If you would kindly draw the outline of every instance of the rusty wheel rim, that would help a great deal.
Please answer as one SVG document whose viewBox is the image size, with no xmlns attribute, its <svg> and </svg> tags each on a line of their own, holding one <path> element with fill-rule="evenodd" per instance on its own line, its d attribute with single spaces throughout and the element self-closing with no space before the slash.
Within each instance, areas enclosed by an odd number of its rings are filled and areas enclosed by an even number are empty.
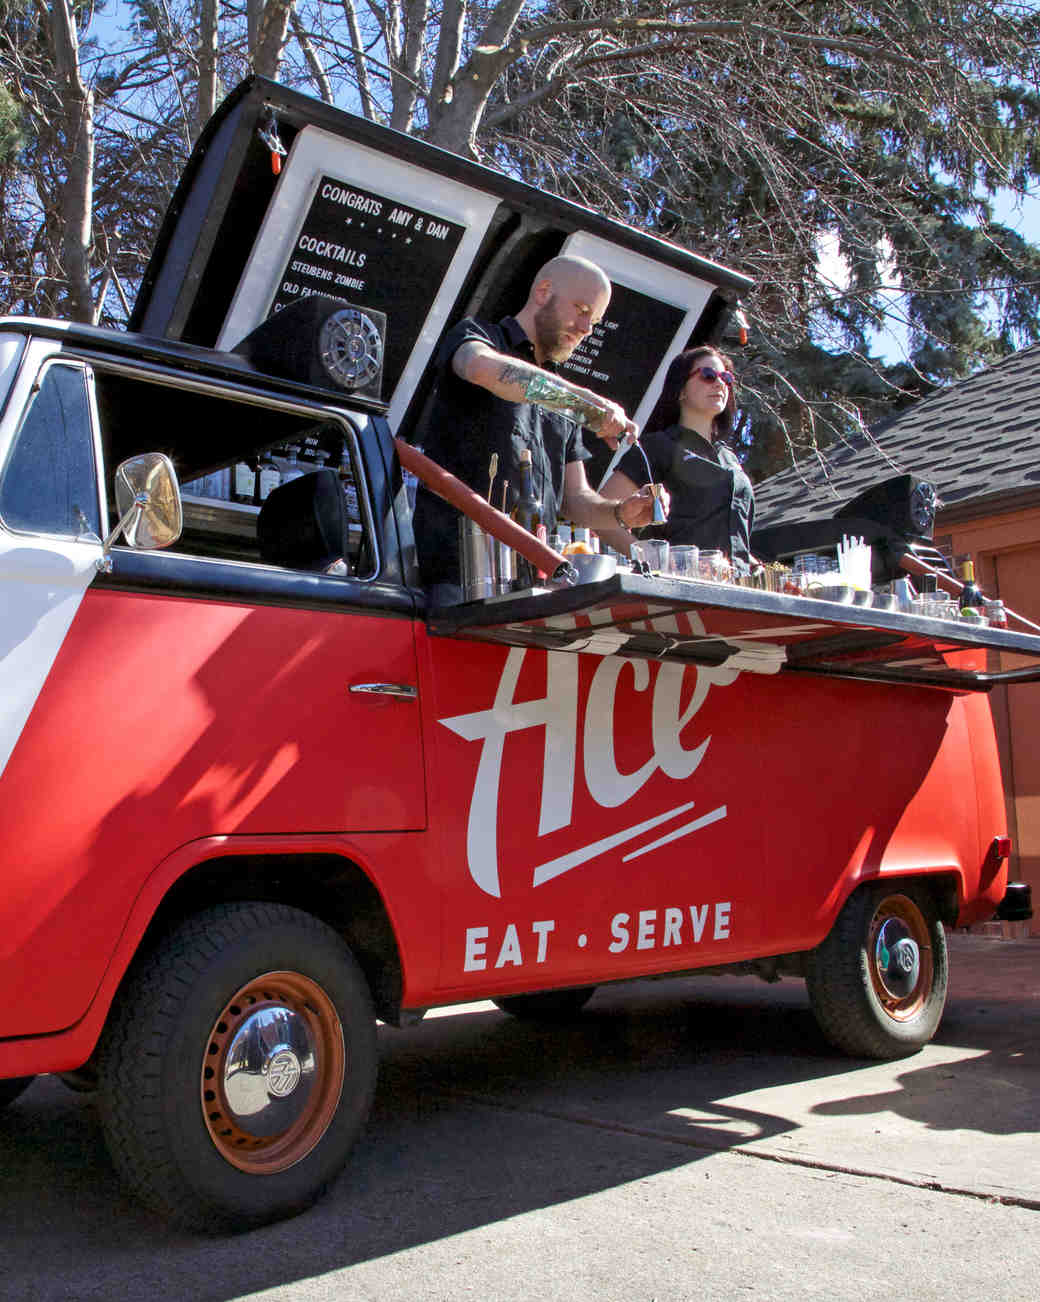
<svg viewBox="0 0 1040 1302">
<path fill-rule="evenodd" d="M 293 1166 L 311 1152 L 326 1132 L 338 1107 L 346 1074 L 346 1055 L 341 1024 L 333 1002 L 318 983 L 298 972 L 275 971 L 255 977 L 233 994 L 215 1021 L 204 1050 L 200 1084 L 202 1111 L 206 1129 L 216 1149 L 232 1166 L 251 1174 L 273 1174 Z"/>
<path fill-rule="evenodd" d="M 934 959 L 930 933 L 926 919 L 915 902 L 902 894 L 894 894 L 883 899 L 874 913 L 868 933 L 867 958 L 872 987 L 884 1012 L 896 1022 L 906 1022 L 918 1015 L 927 1001 L 933 987 Z"/>
</svg>

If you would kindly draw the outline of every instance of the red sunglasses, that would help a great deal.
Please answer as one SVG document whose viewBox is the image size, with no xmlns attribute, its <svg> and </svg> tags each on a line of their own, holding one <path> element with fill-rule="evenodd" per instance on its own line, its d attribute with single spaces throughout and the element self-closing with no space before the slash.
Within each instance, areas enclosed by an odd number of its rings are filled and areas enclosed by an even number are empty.
<svg viewBox="0 0 1040 1302">
<path fill-rule="evenodd" d="M 733 373 L 724 370 L 720 371 L 713 367 L 707 365 L 703 365 L 698 367 L 694 367 L 689 376 L 697 376 L 706 382 L 711 384 L 720 379 L 729 387 L 733 387 L 736 382 L 736 378 Z"/>
</svg>

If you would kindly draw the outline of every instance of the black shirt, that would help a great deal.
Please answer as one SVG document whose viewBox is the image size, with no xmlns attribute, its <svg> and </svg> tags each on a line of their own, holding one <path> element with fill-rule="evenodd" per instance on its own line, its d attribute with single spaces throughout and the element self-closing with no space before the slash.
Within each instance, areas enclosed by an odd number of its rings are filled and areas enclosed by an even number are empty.
<svg viewBox="0 0 1040 1302">
<path fill-rule="evenodd" d="M 692 544 L 704 549 L 724 550 L 740 568 L 748 567 L 750 559 L 750 535 L 753 527 L 754 501 L 752 485 L 732 450 L 709 441 L 694 431 L 678 425 L 644 435 L 640 441 L 651 469 L 650 477 L 639 448 L 631 448 L 617 467 L 640 487 L 649 482 L 663 482 L 671 495 L 671 509 L 667 523 L 647 528 L 643 536 L 665 538 L 676 544 Z"/>
<path fill-rule="evenodd" d="M 541 498 L 547 532 L 552 533 L 563 494 L 565 465 L 588 458 L 578 426 L 568 418 L 528 403 L 511 403 L 457 376 L 450 365 L 460 345 L 474 339 L 500 352 L 536 364 L 532 342 L 514 318 L 508 317 L 495 325 L 467 318 L 452 328 L 442 340 L 435 361 L 437 384 L 431 413 L 416 441 L 432 459 L 482 495 L 487 495 L 491 454 L 497 452 L 499 459 L 492 503 L 502 510 L 502 485 L 509 480 L 507 512 L 515 505 L 520 476 L 518 454 L 523 447 L 531 449 L 533 489 Z M 458 511 L 419 484 L 414 522 L 420 571 L 424 584 L 459 582 Z M 541 369 L 555 370 L 550 362 Z"/>
</svg>

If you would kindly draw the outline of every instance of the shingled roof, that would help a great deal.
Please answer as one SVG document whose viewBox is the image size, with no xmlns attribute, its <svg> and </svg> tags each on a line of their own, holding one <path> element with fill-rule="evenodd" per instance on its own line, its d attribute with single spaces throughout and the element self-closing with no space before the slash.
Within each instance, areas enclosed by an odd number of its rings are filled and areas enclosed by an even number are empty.
<svg viewBox="0 0 1040 1302">
<path fill-rule="evenodd" d="M 944 523 L 1000 511 L 1040 505 L 1040 344 L 1010 355 L 1000 363 L 930 395 L 866 435 L 826 449 L 819 457 L 801 457 L 799 464 L 756 484 L 756 526 L 769 526 L 834 515 L 834 511 L 868 487 L 897 474 L 910 473 L 933 484 L 941 502 L 940 520 Z"/>
</svg>

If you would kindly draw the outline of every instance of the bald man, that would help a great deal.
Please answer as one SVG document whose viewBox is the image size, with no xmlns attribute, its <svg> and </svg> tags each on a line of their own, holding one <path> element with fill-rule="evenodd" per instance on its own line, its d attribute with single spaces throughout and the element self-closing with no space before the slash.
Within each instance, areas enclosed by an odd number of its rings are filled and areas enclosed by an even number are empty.
<svg viewBox="0 0 1040 1302">
<path fill-rule="evenodd" d="M 508 481 L 507 512 L 514 506 L 520 477 L 518 454 L 523 447 L 531 450 L 535 493 L 540 494 L 547 531 L 554 531 L 557 513 L 592 529 L 637 528 L 652 521 L 654 500 L 648 487 L 620 500 L 602 497 L 589 486 L 583 463 L 589 456 L 582 441 L 582 425 L 615 447 L 621 434 L 638 432 L 620 405 L 560 377 L 556 371 L 601 320 L 610 301 L 611 283 L 599 267 L 582 257 L 558 256 L 539 270 L 522 311 L 493 325 L 467 317 L 445 335 L 435 361 L 438 380 L 432 409 L 418 440 L 428 455 L 480 493 L 487 493 L 491 455 L 499 454 L 494 505 L 502 507 L 501 488 Z M 459 599 L 458 512 L 420 486 L 416 505 L 415 526 L 421 576 L 440 602 Z"/>
</svg>

